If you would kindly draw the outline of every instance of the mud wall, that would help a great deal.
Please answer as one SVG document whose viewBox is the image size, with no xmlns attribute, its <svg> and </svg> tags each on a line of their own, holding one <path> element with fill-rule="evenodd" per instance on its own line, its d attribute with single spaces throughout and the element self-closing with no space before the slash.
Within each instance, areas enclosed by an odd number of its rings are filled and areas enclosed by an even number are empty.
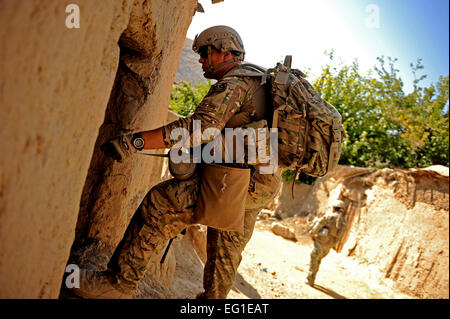
<svg viewBox="0 0 450 319">
<path fill-rule="evenodd" d="M 300 216 L 306 216 L 309 212 L 302 209 L 304 205 L 305 200 L 306 199 L 313 186 L 302 183 L 295 183 L 293 186 L 291 182 L 283 181 L 281 191 L 276 200 L 277 204 L 275 212 L 280 218 L 290 217 L 295 215 Z"/>
<path fill-rule="evenodd" d="M 392 281 L 394 285 L 404 292 L 420 298 L 449 298 L 449 184 L 448 167 L 432 167 L 428 169 L 384 169 L 380 170 L 363 168 L 341 167 L 337 171 L 324 178 L 319 179 L 314 186 L 303 208 L 311 211 L 310 218 L 329 209 L 332 200 L 336 198 L 342 199 L 348 204 L 346 215 L 349 226 L 346 234 L 336 249 L 362 263 L 376 266 L 386 279 Z"/>
<path fill-rule="evenodd" d="M 76 0 L 80 10 L 80 28 L 67 29 L 65 22 L 68 15 L 65 11 L 67 3 L 54 0 L 38 0 L 14 1 L 0 1 L 0 132 L 2 155 L 0 159 L 0 298 L 58 298 L 62 278 L 74 238 L 88 237 L 102 243 L 106 250 L 119 240 L 129 218 L 151 184 L 159 181 L 162 161 L 137 158 L 123 164 L 107 162 L 98 151 L 98 146 L 108 135 L 131 130 L 151 129 L 160 125 L 165 121 L 169 96 L 183 42 L 197 2 L 193 0 L 130 0 L 100 1 Z M 93 186 L 100 186 L 94 195 Z"/>
</svg>

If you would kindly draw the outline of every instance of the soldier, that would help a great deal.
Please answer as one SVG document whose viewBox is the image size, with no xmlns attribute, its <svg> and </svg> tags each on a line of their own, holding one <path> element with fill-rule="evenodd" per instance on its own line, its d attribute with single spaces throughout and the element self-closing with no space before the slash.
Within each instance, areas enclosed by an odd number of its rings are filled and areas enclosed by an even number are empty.
<svg viewBox="0 0 450 319">
<path fill-rule="evenodd" d="M 260 78 L 247 76 L 229 76 L 232 72 L 243 68 L 242 63 L 245 52 L 241 38 L 235 30 L 226 26 L 215 26 L 205 30 L 193 41 L 193 50 L 199 54 L 205 77 L 217 80 L 191 117 L 182 118 L 157 129 L 120 136 L 112 139 L 101 147 L 105 153 L 120 161 L 143 149 L 171 148 L 175 143 L 169 136 L 175 128 L 185 128 L 191 133 L 193 129 L 193 120 L 200 120 L 202 132 L 209 128 L 215 128 L 222 132 L 225 128 L 233 128 L 263 122 L 267 125 L 268 111 L 265 106 L 265 91 L 260 83 Z M 132 218 L 123 238 L 116 249 L 105 271 L 80 270 L 80 288 L 73 290 L 76 294 L 84 298 L 131 298 L 149 266 L 153 262 L 158 261 L 168 241 L 194 222 L 194 208 L 200 194 L 201 173 L 196 171 L 192 176 L 182 179 L 171 179 L 154 186 L 147 194 Z M 251 180 L 244 189 L 243 214 L 243 231 L 226 230 L 208 227 L 207 236 L 207 259 L 204 267 L 203 290 L 196 298 L 226 298 L 234 282 L 243 251 L 252 234 L 258 213 L 272 200 L 281 184 L 281 169 L 272 174 L 261 174 L 258 170 L 258 165 L 231 163 L 231 168 L 246 168 L 251 170 Z"/>
<path fill-rule="evenodd" d="M 314 248 L 311 253 L 310 258 L 310 266 L 307 278 L 307 283 L 312 286 L 314 286 L 315 278 L 320 266 L 321 261 L 340 240 L 344 234 L 346 229 L 345 210 L 345 203 L 341 200 L 336 200 L 333 204 L 332 213 L 328 212 L 320 218 L 315 219 L 311 228 L 310 233 L 314 242 Z"/>
</svg>

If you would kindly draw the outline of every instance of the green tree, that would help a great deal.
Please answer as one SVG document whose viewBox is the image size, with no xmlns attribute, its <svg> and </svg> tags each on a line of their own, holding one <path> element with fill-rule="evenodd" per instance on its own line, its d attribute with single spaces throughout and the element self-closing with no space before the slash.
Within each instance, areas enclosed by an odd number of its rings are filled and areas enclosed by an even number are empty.
<svg viewBox="0 0 450 319">
<path fill-rule="evenodd" d="M 192 87 L 190 82 L 181 81 L 181 85 L 173 87 L 171 93 L 169 105 L 173 111 L 183 116 L 189 116 L 193 114 L 195 110 L 198 105 L 202 100 L 209 90 L 211 86 L 211 82 L 208 78 L 207 83 L 203 83 L 200 81 Z"/>
<path fill-rule="evenodd" d="M 416 77 L 418 71 L 423 69 L 420 58 L 411 68 L 415 78 L 413 92 L 407 95 L 404 91 L 404 85 L 395 66 L 396 59 L 378 57 L 378 64 L 364 76 L 360 74 L 357 60 L 350 65 L 340 63 L 336 66 L 326 65 L 317 79 L 313 82 L 313 86 L 320 92 L 322 97 L 336 107 L 343 117 L 343 122 L 347 137 L 344 141 L 340 164 L 367 167 L 424 167 L 434 164 L 449 165 L 448 87 L 449 76 L 441 76 L 437 84 L 429 87 L 420 87 L 419 84 L 426 76 Z M 329 54 L 331 61 L 333 56 Z"/>
</svg>

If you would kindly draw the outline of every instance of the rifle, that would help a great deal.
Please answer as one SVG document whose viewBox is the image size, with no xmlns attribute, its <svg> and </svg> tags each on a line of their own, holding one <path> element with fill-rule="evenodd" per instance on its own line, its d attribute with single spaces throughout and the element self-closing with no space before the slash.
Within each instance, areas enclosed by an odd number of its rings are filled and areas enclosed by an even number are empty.
<svg viewBox="0 0 450 319">
<path fill-rule="evenodd" d="M 185 180 L 191 177 L 195 172 L 199 166 L 192 159 L 187 163 L 179 162 L 181 163 L 176 163 L 172 161 L 172 152 L 178 152 L 178 155 L 181 156 L 181 153 L 193 154 L 186 150 L 171 148 L 168 154 L 152 154 L 148 153 L 138 152 L 136 154 L 149 156 L 160 157 L 169 159 L 168 164 L 169 170 L 172 176 L 179 180 Z"/>
<path fill-rule="evenodd" d="M 167 245 L 163 255 L 160 261 L 160 264 L 163 264 L 167 255 L 171 245 L 174 239 L 178 237 L 176 235 L 175 237 L 171 238 L 168 243 L 168 245 Z M 187 229 L 183 229 L 185 230 L 181 231 L 181 234 L 184 235 L 186 234 Z"/>
</svg>

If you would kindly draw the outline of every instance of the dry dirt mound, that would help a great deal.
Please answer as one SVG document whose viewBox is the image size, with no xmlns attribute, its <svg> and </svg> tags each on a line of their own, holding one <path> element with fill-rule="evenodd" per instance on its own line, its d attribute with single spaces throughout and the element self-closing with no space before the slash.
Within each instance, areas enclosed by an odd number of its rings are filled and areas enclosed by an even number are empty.
<svg viewBox="0 0 450 319">
<path fill-rule="evenodd" d="M 331 175 L 317 180 L 297 208 L 299 212 L 310 211 L 306 217 L 295 216 L 278 221 L 273 211 L 263 211 L 260 215 L 252 238 L 244 252 L 237 280 L 228 298 L 449 298 L 449 272 L 448 168 L 439 167 L 406 170 L 398 169 L 375 169 L 340 167 Z M 304 282 L 307 272 L 312 244 L 306 232 L 309 220 L 330 208 L 330 203 L 337 198 L 343 199 L 347 204 L 347 216 L 349 227 L 345 237 L 323 261 L 317 279 L 318 286 L 314 288 L 307 286 Z M 203 227 L 201 233 L 197 230 L 188 232 L 188 236 L 175 243 L 177 264 L 169 298 L 179 298 L 194 297 L 202 288 L 202 263 L 204 259 L 205 233 Z M 284 227 L 284 231 L 293 232 L 296 238 L 286 239 L 271 232 L 274 222 Z M 194 237 L 197 253 L 193 254 L 189 248 Z"/>
<path fill-rule="evenodd" d="M 355 299 L 384 299 L 410 298 L 412 297 L 397 290 L 391 281 L 386 279 L 375 269 L 362 265 L 351 259 L 333 251 L 323 259 L 321 267 L 318 273 L 315 288 L 311 287 L 304 282 L 309 268 L 309 255 L 312 249 L 312 241 L 307 237 L 298 242 L 287 240 L 274 234 L 258 224 L 255 232 L 244 253 L 243 260 L 239 268 L 239 275 L 233 289 L 229 294 L 229 298 L 265 298 L 314 299 L 344 299 L 348 298 Z"/>
<path fill-rule="evenodd" d="M 393 281 L 398 289 L 419 298 L 449 298 L 449 186 L 448 167 L 433 166 L 425 169 L 376 169 L 341 167 L 324 178 L 318 179 L 298 209 L 300 213 L 308 211 L 308 216 L 304 219 L 309 220 L 331 208 L 329 203 L 338 198 L 344 200 L 347 204 L 346 216 L 349 226 L 343 239 L 336 247 L 338 252 L 370 267 L 376 267 L 384 277 Z M 297 228 L 297 235 L 304 235 L 305 228 L 303 224 L 301 229 Z"/>
</svg>

